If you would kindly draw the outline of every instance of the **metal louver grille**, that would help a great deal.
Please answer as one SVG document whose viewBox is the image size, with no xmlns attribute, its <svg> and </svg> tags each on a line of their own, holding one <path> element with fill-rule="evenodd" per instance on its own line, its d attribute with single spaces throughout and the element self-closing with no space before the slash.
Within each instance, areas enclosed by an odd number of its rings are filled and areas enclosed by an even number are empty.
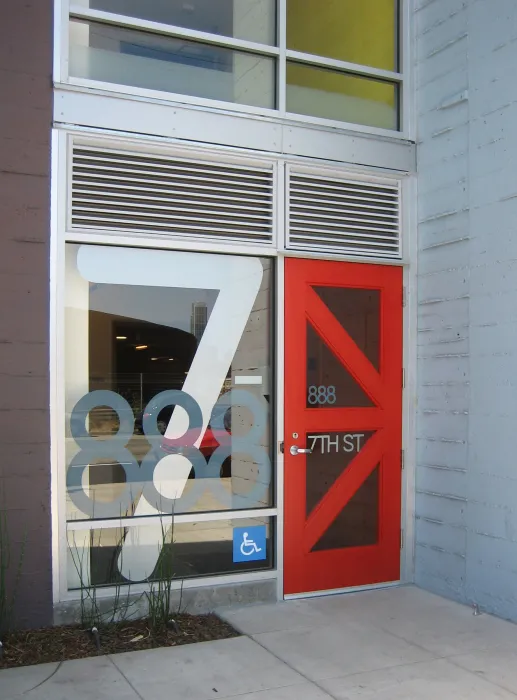
<svg viewBox="0 0 517 700">
<path fill-rule="evenodd" d="M 398 185 L 380 184 L 363 181 L 351 181 L 291 172 L 289 180 L 289 223 L 287 247 L 293 249 L 340 253 L 349 255 L 400 258 L 400 195 Z"/>
<path fill-rule="evenodd" d="M 113 150 L 74 144 L 73 159 L 71 222 L 73 228 L 105 230 L 202 237 L 261 243 L 273 243 L 273 167 L 250 167 L 223 162 L 201 161 L 135 152 Z"/>
</svg>

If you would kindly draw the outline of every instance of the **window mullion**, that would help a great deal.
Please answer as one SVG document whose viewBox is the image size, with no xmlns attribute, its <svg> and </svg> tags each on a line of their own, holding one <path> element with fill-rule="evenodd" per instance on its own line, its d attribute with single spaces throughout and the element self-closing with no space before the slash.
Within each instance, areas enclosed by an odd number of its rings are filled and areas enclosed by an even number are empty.
<svg viewBox="0 0 517 700">
<path fill-rule="evenodd" d="M 398 83 L 402 82 L 402 75 L 401 73 L 360 65 L 353 63 L 290 50 L 286 50 L 287 59 L 295 61 L 320 66 L 329 69 L 334 69 L 368 77 L 387 80 Z"/>
<path fill-rule="evenodd" d="M 287 30 L 287 0 L 278 0 L 277 12 L 278 22 L 278 43 L 280 51 L 278 65 L 278 88 L 277 92 L 278 96 L 278 109 L 281 117 L 286 115 L 286 87 L 287 79 L 286 72 Z"/>
<path fill-rule="evenodd" d="M 400 128 L 403 133 L 411 138 L 413 137 L 414 126 L 412 122 L 414 114 L 413 106 L 412 102 L 414 93 L 413 90 L 413 71 L 410 59 L 411 54 L 410 5 L 408 0 L 399 0 L 399 21 L 398 25 L 399 29 L 398 40 L 398 67 L 402 72 L 404 76 L 404 82 L 399 93 Z"/>
</svg>

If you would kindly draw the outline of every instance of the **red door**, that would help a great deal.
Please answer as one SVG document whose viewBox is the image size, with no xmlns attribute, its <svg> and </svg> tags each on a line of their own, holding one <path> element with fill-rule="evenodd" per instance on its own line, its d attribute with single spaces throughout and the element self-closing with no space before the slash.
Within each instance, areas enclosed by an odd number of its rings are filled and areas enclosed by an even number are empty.
<svg viewBox="0 0 517 700">
<path fill-rule="evenodd" d="M 284 588 L 286 594 L 345 588 L 399 580 L 400 574 L 402 379 L 402 269 L 398 267 L 308 260 L 287 259 L 285 278 L 285 503 Z"/>
</svg>

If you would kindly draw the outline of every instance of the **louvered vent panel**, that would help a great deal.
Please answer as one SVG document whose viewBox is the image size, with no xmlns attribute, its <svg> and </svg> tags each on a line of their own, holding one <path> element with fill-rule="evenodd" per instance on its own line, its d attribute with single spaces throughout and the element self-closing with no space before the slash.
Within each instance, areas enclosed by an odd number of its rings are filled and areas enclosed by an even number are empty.
<svg viewBox="0 0 517 700">
<path fill-rule="evenodd" d="M 219 162 L 190 160 L 178 158 L 104 149 L 75 144 L 73 151 L 72 206 L 71 217 L 73 228 L 101 229 L 117 231 L 203 237 L 260 243 L 273 243 L 273 168 L 257 168 Z"/>
<path fill-rule="evenodd" d="M 289 224 L 287 247 L 293 249 L 338 253 L 350 255 L 390 258 L 400 258 L 400 195 L 398 185 L 380 184 L 361 181 L 351 181 L 334 178 L 315 177 L 314 175 L 291 172 L 289 180 Z"/>
</svg>

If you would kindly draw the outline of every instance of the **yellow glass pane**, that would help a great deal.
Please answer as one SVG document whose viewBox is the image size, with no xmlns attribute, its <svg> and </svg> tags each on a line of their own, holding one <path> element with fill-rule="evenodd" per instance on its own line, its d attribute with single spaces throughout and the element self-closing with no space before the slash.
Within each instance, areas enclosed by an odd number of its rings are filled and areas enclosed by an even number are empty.
<svg viewBox="0 0 517 700">
<path fill-rule="evenodd" d="M 320 118 L 342 121 L 393 130 L 398 130 L 398 90 L 395 84 L 292 62 L 287 63 L 287 111 Z"/>
<path fill-rule="evenodd" d="M 397 44 L 398 4 L 397 0 L 287 0 L 287 47 L 293 50 L 388 70 L 397 70 Z"/>
</svg>

